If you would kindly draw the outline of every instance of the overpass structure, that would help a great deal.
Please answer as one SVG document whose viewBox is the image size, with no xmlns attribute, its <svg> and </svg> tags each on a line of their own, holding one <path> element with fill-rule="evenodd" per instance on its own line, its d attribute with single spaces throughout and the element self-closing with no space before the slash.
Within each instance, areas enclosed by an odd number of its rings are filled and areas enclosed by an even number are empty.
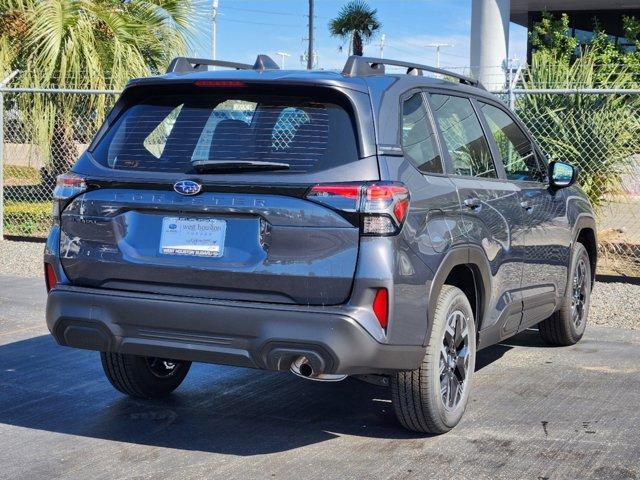
<svg viewBox="0 0 640 480">
<path fill-rule="evenodd" d="M 567 0 L 472 0 L 470 63 L 473 76 L 491 90 L 503 88 L 505 77 L 504 72 L 509 50 L 509 27 L 511 22 L 529 27 L 540 18 L 543 11 L 568 13 L 570 21 L 570 34 L 574 36 L 582 43 L 587 43 L 593 34 L 593 19 L 597 18 L 600 26 L 624 48 L 635 48 L 624 36 L 622 21 L 623 15 L 634 15 L 640 19 L 640 1 L 635 0 Z"/>
</svg>

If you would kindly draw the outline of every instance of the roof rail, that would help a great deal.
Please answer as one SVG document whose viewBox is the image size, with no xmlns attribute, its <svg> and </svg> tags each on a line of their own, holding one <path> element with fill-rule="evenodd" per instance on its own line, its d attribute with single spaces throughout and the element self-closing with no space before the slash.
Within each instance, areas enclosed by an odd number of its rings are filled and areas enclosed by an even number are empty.
<svg viewBox="0 0 640 480">
<path fill-rule="evenodd" d="M 258 55 L 255 65 L 227 61 L 185 57 L 177 57 L 172 60 L 168 68 L 166 73 L 186 73 L 200 71 L 206 71 L 208 66 L 216 66 L 229 68 L 239 70 L 257 70 L 259 71 L 279 69 L 277 63 L 267 55 Z"/>
<path fill-rule="evenodd" d="M 420 76 L 426 71 L 457 79 L 460 83 L 484 89 L 484 87 L 476 80 L 469 77 L 442 69 L 426 65 L 397 60 L 357 56 L 353 55 L 348 58 L 343 69 L 342 74 L 348 76 L 363 76 L 380 75 L 385 73 L 385 65 L 397 66 L 407 68 L 407 75 L 416 75 Z"/>
</svg>

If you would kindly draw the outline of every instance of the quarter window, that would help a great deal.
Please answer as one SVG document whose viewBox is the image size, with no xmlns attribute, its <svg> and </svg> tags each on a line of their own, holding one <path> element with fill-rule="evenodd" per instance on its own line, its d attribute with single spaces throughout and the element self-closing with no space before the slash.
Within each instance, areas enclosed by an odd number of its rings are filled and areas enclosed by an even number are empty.
<svg viewBox="0 0 640 480">
<path fill-rule="evenodd" d="M 489 126 L 498 148 L 504 165 L 507 178 L 511 180 L 534 181 L 543 181 L 543 175 L 538 163 L 533 145 L 526 135 L 509 115 L 499 108 L 481 102 L 481 108 Z"/>
<path fill-rule="evenodd" d="M 455 174 L 472 177 L 497 178 L 497 175 L 487 140 L 484 135 L 482 128 L 469 99 L 465 98 L 445 95 L 433 94 L 431 98 L 435 117 L 441 130 L 447 147 L 452 160 Z"/>
<path fill-rule="evenodd" d="M 433 127 L 432 127 L 424 97 L 421 93 L 416 93 L 403 103 L 402 120 L 402 144 L 405 157 L 415 165 L 421 172 L 428 173 L 443 173 L 442 163 Z"/>
</svg>

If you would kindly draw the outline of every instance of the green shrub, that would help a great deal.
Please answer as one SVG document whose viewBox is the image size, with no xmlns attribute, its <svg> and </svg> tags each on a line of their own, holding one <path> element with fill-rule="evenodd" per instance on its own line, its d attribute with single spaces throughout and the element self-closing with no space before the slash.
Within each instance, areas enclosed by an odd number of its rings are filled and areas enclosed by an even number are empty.
<svg viewBox="0 0 640 480">
<path fill-rule="evenodd" d="M 518 98 L 516 109 L 523 121 L 535 135 L 546 154 L 552 159 L 566 161 L 580 168 L 580 183 L 596 208 L 613 195 L 623 193 L 622 178 L 636 176 L 634 155 L 640 153 L 640 95 L 542 94 L 525 94 Z M 606 73 L 599 69 L 589 52 L 571 62 L 563 61 L 546 52 L 535 52 L 532 64 L 524 74 L 523 87 L 528 89 L 541 88 L 573 89 L 578 88 L 600 88 L 621 89 L 628 88 L 633 81 L 633 72 L 622 66 L 607 69 Z"/>
</svg>

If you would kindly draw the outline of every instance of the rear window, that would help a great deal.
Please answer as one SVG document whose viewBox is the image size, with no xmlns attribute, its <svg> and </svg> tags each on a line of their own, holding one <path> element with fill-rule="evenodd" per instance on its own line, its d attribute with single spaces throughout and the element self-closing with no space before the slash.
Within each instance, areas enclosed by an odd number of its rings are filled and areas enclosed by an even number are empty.
<svg viewBox="0 0 640 480">
<path fill-rule="evenodd" d="M 148 97 L 127 108 L 98 143 L 92 152 L 95 159 L 104 166 L 118 170 L 194 173 L 193 162 L 200 161 L 214 162 L 255 161 L 288 163 L 291 169 L 273 173 L 305 173 L 326 170 L 358 159 L 356 138 L 349 113 L 337 104 L 297 97 L 208 93 L 181 95 L 161 95 Z"/>
</svg>

